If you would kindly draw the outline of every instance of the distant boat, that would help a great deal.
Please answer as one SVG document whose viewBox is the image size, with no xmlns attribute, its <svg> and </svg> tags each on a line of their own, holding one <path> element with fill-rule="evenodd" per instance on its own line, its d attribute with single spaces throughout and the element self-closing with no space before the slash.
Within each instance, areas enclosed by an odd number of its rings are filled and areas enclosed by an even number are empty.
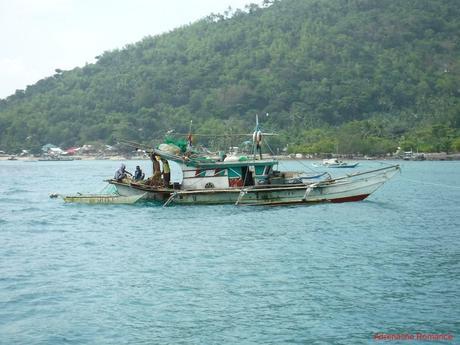
<svg viewBox="0 0 460 345">
<path fill-rule="evenodd" d="M 418 161 L 422 161 L 426 160 L 424 153 L 414 153 L 411 149 L 411 151 L 404 152 L 403 160 L 410 161 L 408 160 Z"/>
<path fill-rule="evenodd" d="M 354 163 L 350 163 L 344 162 L 335 158 L 331 159 L 324 159 L 322 165 L 327 167 L 330 168 L 355 168 L 359 164 L 358 162 Z"/>
<path fill-rule="evenodd" d="M 7 159 L 11 161 L 17 160 L 17 158 L 13 156 L 11 156 Z"/>
<path fill-rule="evenodd" d="M 407 161 L 412 159 L 413 155 L 412 149 L 411 151 L 408 151 L 404 152 L 403 160 L 406 160 Z"/>
</svg>

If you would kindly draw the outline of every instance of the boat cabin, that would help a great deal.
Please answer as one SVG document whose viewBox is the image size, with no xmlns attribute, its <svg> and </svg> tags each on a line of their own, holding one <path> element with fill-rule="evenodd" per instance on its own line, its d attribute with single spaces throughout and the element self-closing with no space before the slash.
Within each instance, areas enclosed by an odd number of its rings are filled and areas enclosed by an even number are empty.
<svg viewBox="0 0 460 345">
<path fill-rule="evenodd" d="M 177 156 L 155 149 L 155 153 L 164 159 L 176 162 L 182 170 L 183 176 L 182 189 L 186 190 L 207 189 L 222 189 L 234 187 L 242 187 L 268 184 L 270 176 L 273 174 L 273 166 L 279 163 L 275 160 L 252 160 L 230 161 L 220 161 L 213 159 L 206 159 L 202 158 L 196 159 Z"/>
</svg>

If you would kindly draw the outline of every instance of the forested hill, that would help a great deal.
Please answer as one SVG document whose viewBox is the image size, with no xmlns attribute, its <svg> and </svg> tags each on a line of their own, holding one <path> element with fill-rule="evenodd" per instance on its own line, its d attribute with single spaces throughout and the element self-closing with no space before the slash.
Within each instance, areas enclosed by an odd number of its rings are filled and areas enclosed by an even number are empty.
<svg viewBox="0 0 460 345">
<path fill-rule="evenodd" d="M 337 144 L 342 152 L 382 153 L 392 151 L 398 145 L 423 151 L 460 150 L 459 128 L 460 124 L 460 7 L 457 0 L 267 0 L 263 6 L 251 5 L 243 9 L 208 17 L 160 36 L 150 37 L 122 49 L 103 53 L 95 63 L 68 71 L 56 70 L 56 74 L 0 101 L 0 150 L 36 149 L 49 142 L 66 147 L 93 141 L 112 143 L 118 138 L 148 142 L 162 138 L 166 130 L 174 129 L 178 132 L 186 132 L 193 118 L 193 131 L 202 133 L 245 132 L 253 128 L 255 114 L 263 115 L 263 128 L 281 133 L 275 140 L 274 146 L 281 147 L 287 143 L 298 150 L 309 152 L 334 151 Z"/>
</svg>

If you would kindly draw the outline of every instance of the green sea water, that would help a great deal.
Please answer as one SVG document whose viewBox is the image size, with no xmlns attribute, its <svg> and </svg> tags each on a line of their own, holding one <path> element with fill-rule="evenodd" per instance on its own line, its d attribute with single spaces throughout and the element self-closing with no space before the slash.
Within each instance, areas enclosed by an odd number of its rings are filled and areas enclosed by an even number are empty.
<svg viewBox="0 0 460 345">
<path fill-rule="evenodd" d="M 162 208 L 153 204 L 131 205 L 89 205 L 65 204 L 61 199 L 49 199 L 49 193 L 97 192 L 105 187 L 104 179 L 111 177 L 121 162 L 106 161 L 35 162 L 1 161 L 0 166 L 0 344 L 344 344 L 407 343 L 374 340 L 375 334 L 451 334 L 455 340 L 441 343 L 460 343 L 460 162 L 402 162 L 402 171 L 364 202 L 289 207 L 179 206 Z M 284 168 L 302 169 L 312 162 L 284 162 Z M 131 171 L 138 163 L 149 173 L 150 163 L 146 161 L 126 161 Z M 362 162 L 356 170 L 379 167 L 379 162 Z M 350 172 L 330 170 L 334 174 Z M 434 342 L 416 341 L 420 344 Z"/>
</svg>

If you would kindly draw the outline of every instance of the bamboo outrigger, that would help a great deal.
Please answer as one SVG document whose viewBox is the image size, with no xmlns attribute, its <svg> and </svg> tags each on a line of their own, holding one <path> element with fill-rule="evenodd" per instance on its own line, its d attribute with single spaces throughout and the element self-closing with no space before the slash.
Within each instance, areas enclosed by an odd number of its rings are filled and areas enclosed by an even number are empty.
<svg viewBox="0 0 460 345">
<path fill-rule="evenodd" d="M 133 204 L 141 200 L 145 196 L 145 192 L 144 194 L 133 195 L 129 196 L 114 195 L 96 194 L 84 194 L 64 196 L 64 201 L 68 203 L 73 203 L 96 204 Z"/>
</svg>

